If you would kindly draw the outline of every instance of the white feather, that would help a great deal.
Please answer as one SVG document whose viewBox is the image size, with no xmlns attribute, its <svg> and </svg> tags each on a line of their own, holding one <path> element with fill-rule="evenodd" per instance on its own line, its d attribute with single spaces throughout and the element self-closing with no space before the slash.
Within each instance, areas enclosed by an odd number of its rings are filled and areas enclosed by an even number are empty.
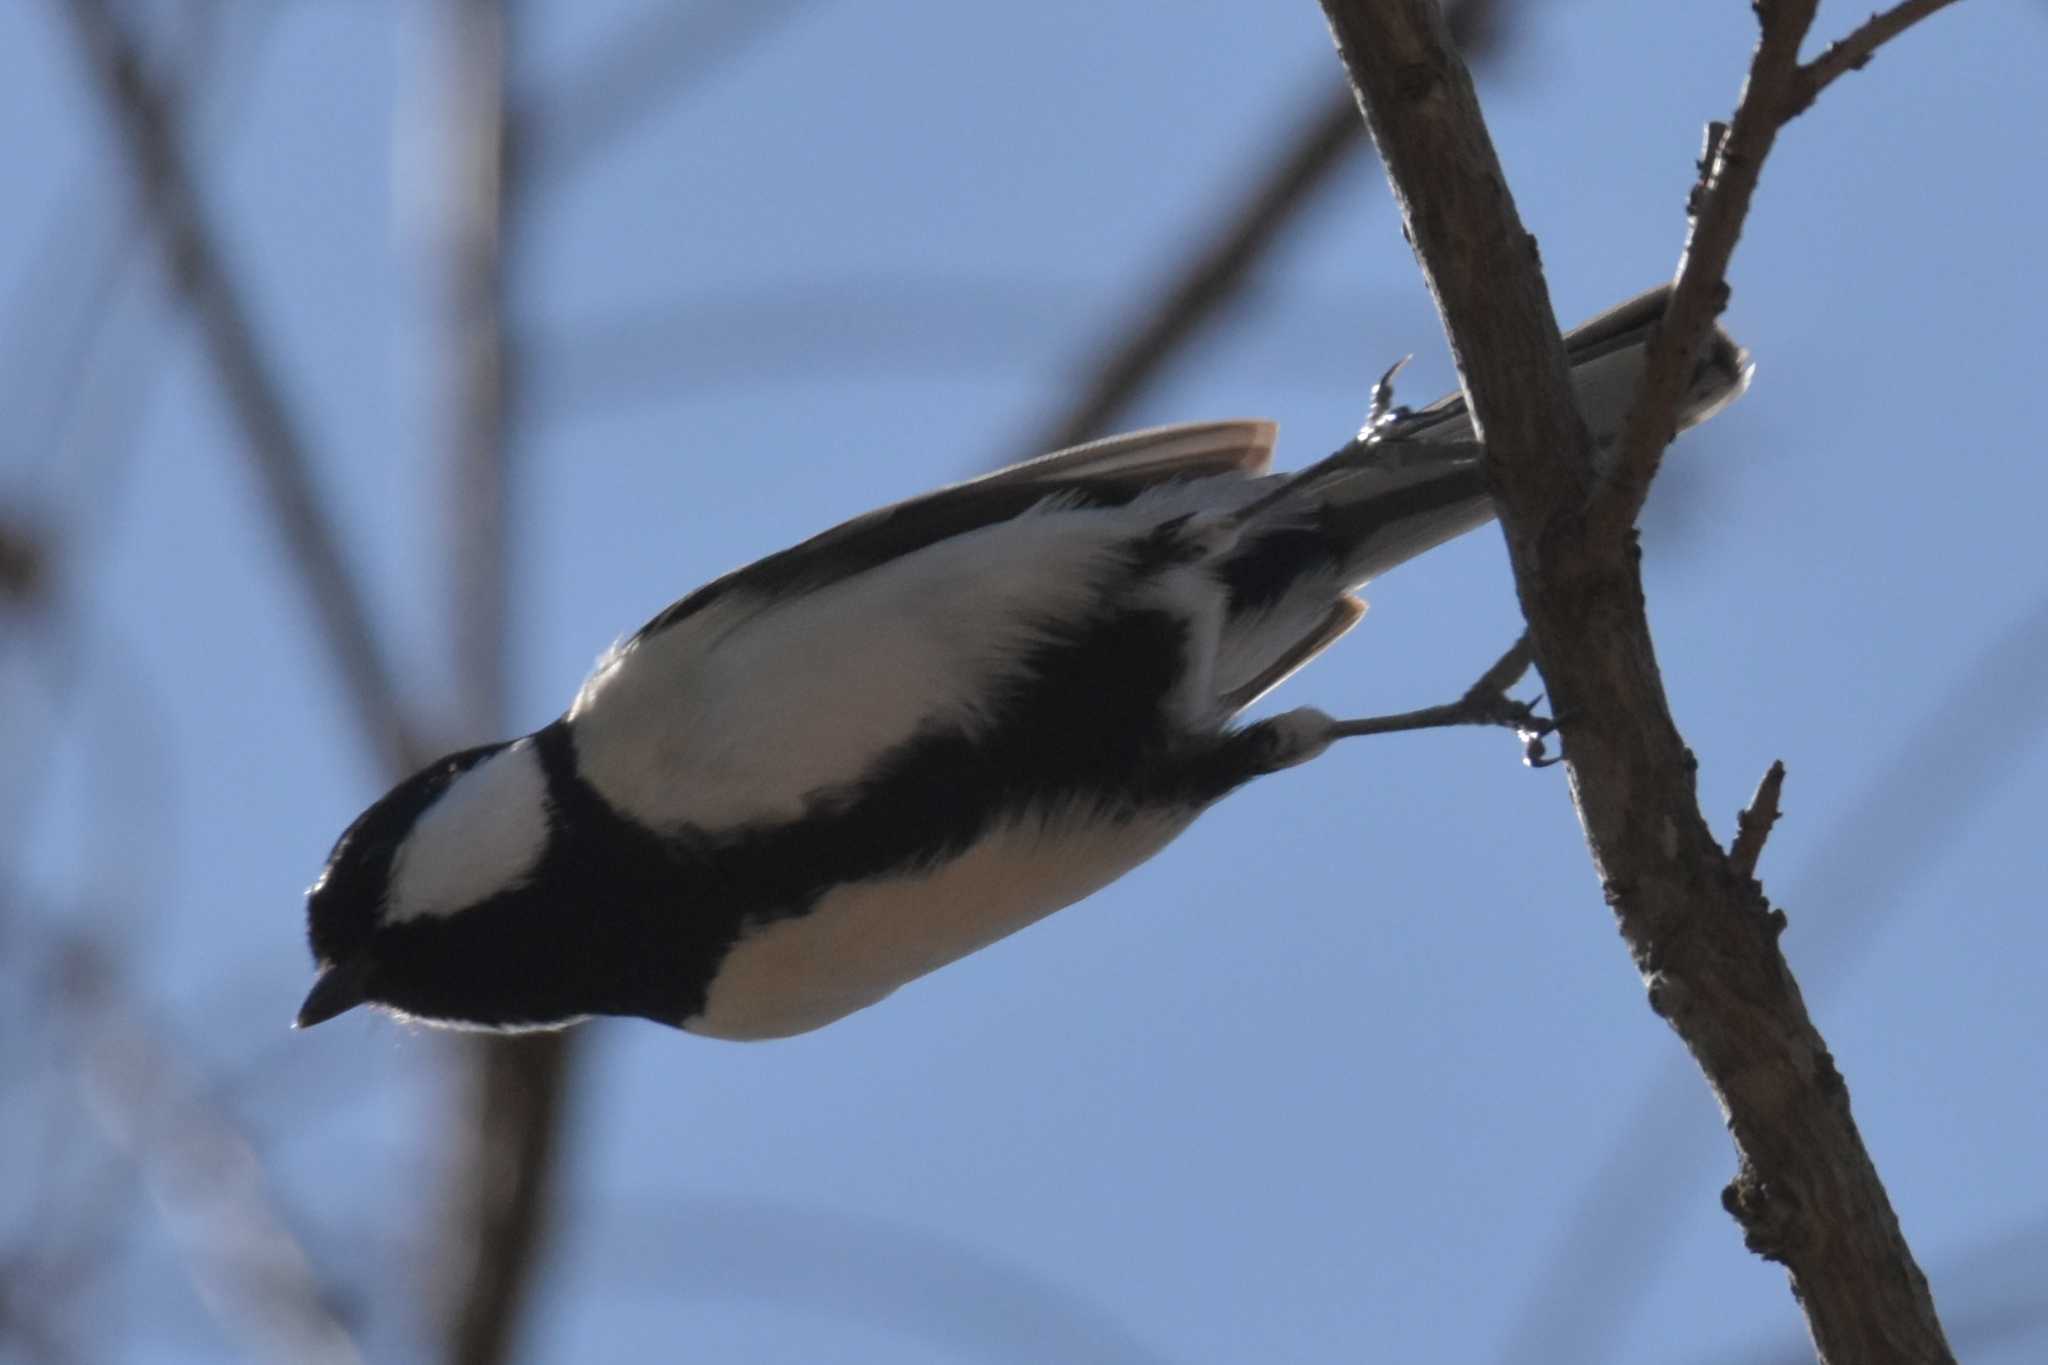
<svg viewBox="0 0 2048 1365">
<path fill-rule="evenodd" d="M 613 807 L 656 829 L 688 825 L 715 830 L 800 816 L 808 795 L 859 779 L 875 758 L 933 724 L 973 727 L 1051 627 L 1082 617 L 1121 543 L 1147 523 L 1133 508 L 1099 509 L 1047 508 L 945 540 L 842 581 L 770 603 L 746 599 L 717 603 L 635 643 L 599 666 L 570 711 L 581 773 Z"/>
<path fill-rule="evenodd" d="M 883 999 L 899 986 L 999 940 L 1096 891 L 1155 854 L 1183 830 L 1194 814 L 1112 820 L 1092 811 L 1031 815 L 993 829 L 959 857 L 928 869 L 836 887 L 803 917 L 772 922 L 742 938 L 724 959 L 701 1014 L 684 1025 L 692 1032 L 736 1041 L 785 1037 L 812 1030 Z"/>
<path fill-rule="evenodd" d="M 393 866 L 385 914 L 387 921 L 451 914 L 525 882 L 540 861 L 549 839 L 546 777 L 531 739 L 522 739 L 458 776 L 417 822 L 399 849 Z"/>
</svg>

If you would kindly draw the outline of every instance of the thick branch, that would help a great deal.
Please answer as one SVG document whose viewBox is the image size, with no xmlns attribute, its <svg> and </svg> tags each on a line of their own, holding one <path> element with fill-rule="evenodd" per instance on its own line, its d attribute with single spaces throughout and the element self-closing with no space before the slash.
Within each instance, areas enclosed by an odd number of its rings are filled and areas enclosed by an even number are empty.
<svg viewBox="0 0 2048 1365">
<path fill-rule="evenodd" d="M 1628 519 L 1586 516 L 1587 448 L 1565 379 L 1563 356 L 1531 243 L 1516 214 L 1465 73 L 1451 50 L 1432 0 L 1324 0 L 1324 8 L 1405 213 L 1410 237 L 1436 293 L 1482 434 L 1530 638 L 1564 727 L 1573 795 L 1606 893 L 1655 1008 L 1682 1038 L 1723 1104 L 1741 1168 L 1726 1197 L 1753 1249 L 1786 1265 L 1823 1359 L 1836 1362 L 1950 1361 L 1931 1299 L 1851 1116 L 1848 1095 L 1776 944 L 1784 922 L 1714 842 L 1693 791 L 1694 761 L 1670 718 L 1647 625 Z M 1770 81 L 1796 68 L 1797 39 L 1769 32 L 1758 65 Z M 1724 205 L 1717 188 L 1700 204 L 1700 220 L 1739 228 L 1748 190 Z M 1769 150 L 1747 127 L 1729 131 L 1716 161 Z M 1753 188 L 1756 165 L 1740 172 Z"/>
<path fill-rule="evenodd" d="M 1515 214 L 1503 173 L 1484 129 L 1470 75 L 1451 52 L 1443 17 L 1432 0 L 1324 0 L 1334 38 L 1348 68 L 1430 290 L 1444 316 L 1477 431 L 1487 444 L 1489 476 L 1501 487 L 1516 485 L 1522 505 L 1562 505 L 1580 500 L 1591 479 L 1588 438 L 1570 395 L 1565 355 L 1531 237 Z M 1444 167 L 1456 167 L 1461 174 L 1443 178 Z"/>
</svg>

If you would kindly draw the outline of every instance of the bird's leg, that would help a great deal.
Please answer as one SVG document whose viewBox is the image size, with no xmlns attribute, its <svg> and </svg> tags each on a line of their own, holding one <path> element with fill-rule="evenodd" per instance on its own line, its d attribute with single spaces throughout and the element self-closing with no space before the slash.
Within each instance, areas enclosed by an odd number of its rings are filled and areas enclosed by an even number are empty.
<svg viewBox="0 0 2048 1365">
<path fill-rule="evenodd" d="M 1260 735 L 1263 764 L 1268 772 L 1309 760 L 1338 738 L 1467 725 L 1497 726 L 1513 729 L 1524 742 L 1524 761 L 1532 767 L 1548 766 L 1559 760 L 1547 752 L 1544 739 L 1558 729 L 1555 720 L 1536 714 L 1534 704 L 1512 700 L 1505 691 L 1526 672 L 1531 659 L 1525 635 L 1455 702 L 1400 713 L 1365 718 L 1335 719 L 1314 708 L 1301 708 L 1247 728 L 1246 735 Z"/>
<path fill-rule="evenodd" d="M 1534 703 L 1517 701 L 1498 691 L 1487 691 L 1475 688 L 1457 701 L 1396 714 L 1332 721 L 1329 739 L 1464 725 L 1498 726 L 1513 729 L 1524 744 L 1524 761 L 1531 767 L 1547 767 L 1560 759 L 1547 753 L 1545 739 L 1559 728 L 1553 719 L 1537 714 L 1533 707 L 1543 699 L 1539 696 Z"/>
<path fill-rule="evenodd" d="M 1546 752 L 1545 738 L 1557 731 L 1557 721 L 1534 712 L 1542 697 L 1527 703 L 1509 698 L 1506 690 L 1521 678 L 1534 661 L 1526 632 L 1455 702 L 1392 715 L 1333 722 L 1330 739 L 1460 725 L 1487 725 L 1513 729 L 1524 744 L 1524 760 L 1530 767 L 1545 767 L 1559 760 Z"/>
</svg>

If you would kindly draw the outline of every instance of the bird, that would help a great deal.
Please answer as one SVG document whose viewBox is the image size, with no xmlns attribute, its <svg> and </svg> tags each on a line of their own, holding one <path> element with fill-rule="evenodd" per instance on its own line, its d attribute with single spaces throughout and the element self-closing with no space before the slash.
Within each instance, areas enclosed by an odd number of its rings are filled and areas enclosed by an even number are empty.
<svg viewBox="0 0 2048 1365">
<path fill-rule="evenodd" d="M 399 783 L 347 827 L 306 896 L 308 936 L 317 975 L 294 1024 L 309 1028 L 363 1004 L 422 1024 L 497 1031 L 561 1028 L 597 1016 L 636 1016 L 722 1040 L 786 1038 L 825 1026 L 1100 889 L 1157 854 L 1227 793 L 1377 727 L 1303 706 L 1245 724 L 1240 713 L 1351 629 L 1366 610 L 1356 590 L 1382 572 L 1492 519 L 1483 452 L 1461 396 L 1414 410 L 1389 408 L 1388 373 L 1360 435 L 1299 473 L 1269 473 L 1276 425 L 1244 419 L 1160 427 L 1077 446 L 871 512 L 723 576 L 677 601 L 603 654 L 563 715 L 528 735 L 447 754 Z M 1566 336 L 1570 372 L 1598 465 L 1611 456 L 1670 290 L 1660 287 L 1612 309 Z M 1706 421 L 1744 392 L 1754 370 L 1747 353 L 1716 327 L 1695 360 L 1677 415 L 1680 431 Z M 1482 717 L 1533 725 L 1524 706 Z"/>
</svg>

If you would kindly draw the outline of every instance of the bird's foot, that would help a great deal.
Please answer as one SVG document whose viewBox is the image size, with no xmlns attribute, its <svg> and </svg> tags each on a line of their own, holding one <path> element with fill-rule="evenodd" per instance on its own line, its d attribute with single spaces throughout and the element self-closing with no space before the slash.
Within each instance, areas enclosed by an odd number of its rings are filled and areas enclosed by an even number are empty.
<svg viewBox="0 0 2048 1365">
<path fill-rule="evenodd" d="M 1354 736 L 1469 725 L 1494 726 L 1513 730 L 1522 741 L 1524 762 L 1531 767 L 1547 767 L 1559 761 L 1560 757 L 1549 754 L 1545 740 L 1559 729 L 1558 720 L 1535 711 L 1543 696 L 1526 703 L 1507 696 L 1507 691 L 1528 668 L 1530 658 L 1526 637 L 1510 649 L 1456 702 L 1396 714 L 1330 722 L 1329 740 Z"/>
</svg>

